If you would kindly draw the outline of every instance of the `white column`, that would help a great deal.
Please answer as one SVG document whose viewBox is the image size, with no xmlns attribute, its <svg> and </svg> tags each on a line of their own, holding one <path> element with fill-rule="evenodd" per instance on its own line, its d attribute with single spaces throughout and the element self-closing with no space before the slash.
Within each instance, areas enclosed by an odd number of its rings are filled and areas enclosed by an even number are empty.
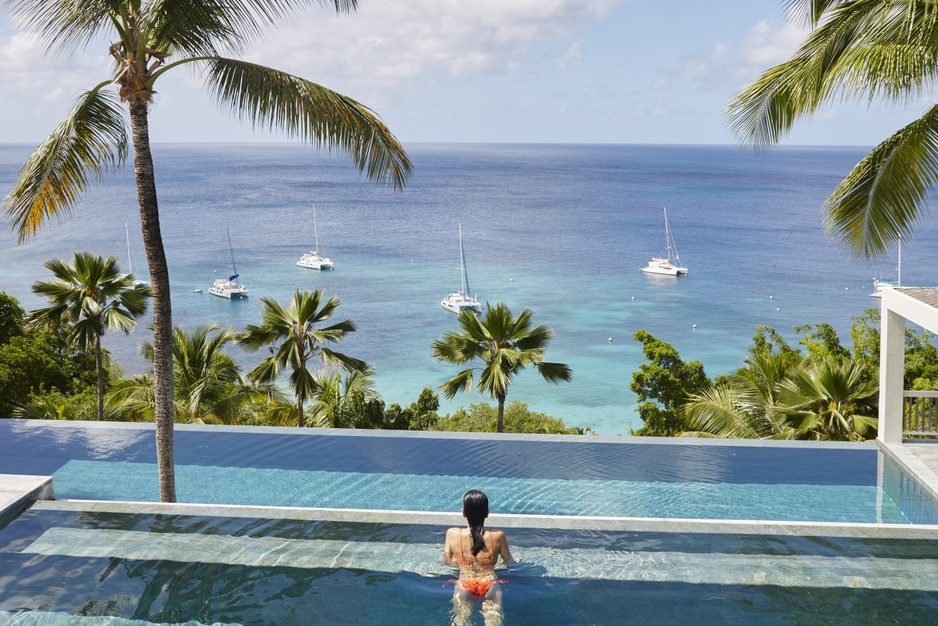
<svg viewBox="0 0 938 626">
<path fill-rule="evenodd" d="M 901 443 L 903 426 L 903 390 L 905 335 L 906 321 L 905 317 L 887 308 L 884 297 L 881 325 L 880 381 L 878 439 L 885 443 Z"/>
</svg>

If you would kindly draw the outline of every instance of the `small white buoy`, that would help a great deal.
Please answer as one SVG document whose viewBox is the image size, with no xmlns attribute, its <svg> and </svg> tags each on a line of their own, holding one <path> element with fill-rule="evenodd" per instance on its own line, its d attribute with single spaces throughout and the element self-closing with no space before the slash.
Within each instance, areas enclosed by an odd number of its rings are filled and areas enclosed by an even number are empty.
<svg viewBox="0 0 938 626">
<path fill-rule="evenodd" d="M 774 297 L 775 296 L 771 295 L 769 297 L 770 300 L 774 299 Z"/>
<path fill-rule="evenodd" d="M 511 278 L 510 277 L 509 282 L 513 282 L 513 278 Z"/>
<path fill-rule="evenodd" d="M 776 312 L 780 312 L 780 308 L 775 309 L 778 311 Z"/>
<path fill-rule="evenodd" d="M 845 287 L 845 291 L 849 290 L 849 287 Z"/>
<path fill-rule="evenodd" d="M 612 343 L 611 342 L 613 341 L 612 337 L 609 337 L 608 340 L 608 342 Z"/>
<path fill-rule="evenodd" d="M 633 300 L 634 302 L 635 298 L 633 295 L 631 298 L 632 302 Z"/>
<path fill-rule="evenodd" d="M 696 329 L 697 327 L 696 323 L 695 325 L 694 323 L 692 326 L 693 329 Z"/>
</svg>

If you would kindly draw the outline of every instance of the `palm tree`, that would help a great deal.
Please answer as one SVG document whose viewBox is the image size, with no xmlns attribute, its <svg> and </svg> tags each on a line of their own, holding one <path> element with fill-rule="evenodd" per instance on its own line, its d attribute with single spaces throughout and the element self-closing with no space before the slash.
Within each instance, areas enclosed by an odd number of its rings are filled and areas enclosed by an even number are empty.
<svg viewBox="0 0 938 626">
<path fill-rule="evenodd" d="M 938 13 L 931 2 L 851 0 L 790 0 L 784 4 L 795 10 L 812 30 L 791 59 L 769 69 L 730 102 L 725 115 L 729 126 L 740 140 L 760 147 L 777 143 L 798 119 L 812 114 L 829 101 L 849 100 L 906 103 L 933 87 L 938 68 Z M 836 188 L 827 201 L 826 229 L 857 256 L 878 257 L 901 239 L 910 235 L 916 222 L 926 213 L 928 196 L 938 181 L 938 105 L 933 105 L 920 117 L 875 147 Z"/>
<path fill-rule="evenodd" d="M 304 427 L 304 403 L 317 395 L 318 385 L 315 377 L 309 368 L 311 362 L 337 366 L 348 371 L 365 371 L 369 368 L 365 362 L 326 348 L 323 344 L 341 342 L 346 334 L 357 330 L 352 320 L 345 320 L 324 328 L 315 327 L 330 319 L 341 301 L 334 297 L 323 303 L 323 290 L 311 292 L 296 290 L 290 308 L 285 308 L 272 298 L 263 298 L 262 322 L 259 326 L 249 325 L 237 340 L 251 350 L 270 345 L 271 356 L 262 361 L 248 376 L 255 383 L 272 383 L 285 368 L 291 369 L 290 386 L 296 396 L 297 422 L 299 427 Z"/>
<path fill-rule="evenodd" d="M 374 373 L 369 369 L 344 372 L 336 371 L 323 372 L 316 380 L 317 400 L 309 407 L 312 414 L 311 422 L 314 426 L 337 428 L 366 428 L 373 427 L 357 409 L 363 408 L 369 401 L 379 398 L 379 394 L 372 389 L 373 381 L 370 376 Z"/>
<path fill-rule="evenodd" d="M 112 37 L 108 53 L 115 60 L 111 77 L 79 96 L 69 114 L 26 162 L 16 184 L 3 203 L 3 210 L 12 221 L 21 242 L 34 234 L 47 218 L 72 211 L 89 182 L 124 164 L 130 140 L 134 147 L 134 167 L 143 238 L 153 289 L 153 335 L 156 433 L 161 501 L 176 501 L 173 456 L 173 388 L 172 324 L 168 269 L 162 240 L 147 117 L 158 80 L 167 72 L 189 66 L 199 69 L 209 91 L 223 108 L 261 128 L 280 131 L 305 142 L 345 152 L 370 179 L 402 190 L 411 173 L 411 165 L 403 148 L 373 111 L 356 101 L 307 80 L 274 69 L 222 56 L 222 52 L 242 53 L 262 33 L 310 5 L 334 6 L 338 12 L 352 12 L 358 0 L 246 0 L 222 3 L 215 0 L 71 0 L 1 0 L 24 30 L 36 33 L 47 50 L 70 56 L 107 31 Z M 104 88 L 116 83 L 119 103 Z M 121 104 L 129 109 L 130 139 Z"/>
<path fill-rule="evenodd" d="M 531 327 L 532 310 L 524 309 L 516 319 L 505 303 L 499 302 L 494 307 L 487 304 L 484 320 L 480 320 L 471 310 L 461 310 L 458 319 L 461 330 L 447 333 L 433 344 L 433 355 L 437 361 L 461 365 L 479 360 L 482 364 L 477 385 L 478 390 L 492 396 L 498 403 L 497 432 L 503 432 L 504 409 L 505 401 L 512 378 L 527 366 L 534 366 L 548 382 L 569 381 L 573 374 L 566 364 L 544 362 L 546 344 L 553 338 L 553 331 L 543 326 Z M 452 399 L 460 390 L 467 391 L 472 388 L 475 368 L 467 368 L 439 388 L 447 398 Z"/>
<path fill-rule="evenodd" d="M 136 287 L 133 275 L 120 273 L 116 256 L 105 258 L 78 251 L 72 264 L 59 260 L 48 261 L 44 266 L 54 274 L 55 279 L 34 283 L 32 291 L 49 299 L 51 306 L 33 311 L 25 320 L 29 328 L 68 326 L 68 340 L 82 350 L 94 349 L 97 380 L 97 417 L 100 422 L 104 420 L 104 396 L 105 382 L 101 338 L 107 329 L 119 329 L 128 335 L 136 325 L 136 318 L 145 313 L 147 301 L 151 294 L 148 287 Z"/>
<path fill-rule="evenodd" d="M 174 328 L 173 342 L 175 414 L 176 420 L 191 423 L 212 423 L 239 424 L 244 407 L 267 400 L 279 394 L 269 386 L 256 386 L 245 384 L 239 367 L 231 357 L 224 352 L 224 347 L 235 340 L 235 331 L 229 327 L 209 325 L 190 331 L 178 326 Z M 153 377 L 147 376 L 124 381 L 109 395 L 109 401 L 125 403 L 129 412 L 151 417 L 154 412 Z M 144 358 L 153 361 L 153 346 L 144 342 Z"/>
<path fill-rule="evenodd" d="M 849 359 L 838 360 L 830 356 L 815 360 L 795 369 L 782 386 L 781 400 L 792 417 L 801 419 L 810 426 L 815 439 L 834 440 L 860 440 L 868 438 L 871 430 L 874 435 L 878 422 L 871 400 L 878 395 L 878 380 L 867 378 L 863 363 Z"/>
</svg>

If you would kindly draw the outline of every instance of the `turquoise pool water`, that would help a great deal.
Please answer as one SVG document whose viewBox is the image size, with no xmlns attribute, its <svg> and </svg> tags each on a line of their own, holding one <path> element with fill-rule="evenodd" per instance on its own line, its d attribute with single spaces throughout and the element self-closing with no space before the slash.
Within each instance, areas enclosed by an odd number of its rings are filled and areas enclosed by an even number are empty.
<svg viewBox="0 0 938 626">
<path fill-rule="evenodd" d="M 294 624 L 449 624 L 452 570 L 439 563 L 445 527 L 413 524 L 319 522 L 143 513 L 134 514 L 60 510 L 55 502 L 36 505 L 0 532 L 0 622 L 86 625 L 85 621 L 68 621 L 69 616 L 132 619 L 155 623 Z M 731 534 L 525 529 L 506 530 L 513 549 L 523 562 L 504 571 L 504 615 L 506 624 L 807 624 L 822 621 L 833 624 L 926 624 L 938 609 L 938 540 L 776 536 Z M 89 626 L 110 622 L 88 621 Z"/>
<path fill-rule="evenodd" d="M 309 507 L 433 511 L 458 511 L 462 492 L 479 487 L 489 495 L 493 512 L 548 515 L 938 524 L 938 504 L 872 444 L 827 444 L 775 445 L 735 442 L 713 444 L 635 441 L 622 438 L 472 437 L 319 431 L 294 429 L 176 428 L 177 494 L 181 502 Z M 148 425 L 61 424 L 4 420 L 0 421 L 0 472 L 53 475 L 57 499 L 159 501 L 152 428 Z"/>
</svg>

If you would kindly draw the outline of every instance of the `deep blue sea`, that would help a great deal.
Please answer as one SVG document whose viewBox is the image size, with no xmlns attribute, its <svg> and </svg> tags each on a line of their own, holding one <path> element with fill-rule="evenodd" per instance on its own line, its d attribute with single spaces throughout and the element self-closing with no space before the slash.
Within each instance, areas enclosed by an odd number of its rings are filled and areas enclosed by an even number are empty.
<svg viewBox="0 0 938 626">
<path fill-rule="evenodd" d="M 726 146 L 583 145 L 409 145 L 416 175 L 403 194 L 366 182 L 346 159 L 297 145 L 157 145 L 153 147 L 164 237 L 172 279 L 174 322 L 181 325 L 259 323 L 262 296 L 286 302 L 295 289 L 320 289 L 343 300 L 337 316 L 354 320 L 360 329 L 339 348 L 374 365 L 376 387 L 387 403 L 410 404 L 425 386 L 437 387 L 459 370 L 433 360 L 430 343 L 456 326 L 456 317 L 440 308 L 440 298 L 459 287 L 457 227 L 461 223 L 471 289 L 484 302 L 505 301 L 513 310 L 534 309 L 534 321 L 555 330 L 547 358 L 571 365 L 575 376 L 571 384 L 551 385 L 531 371 L 519 374 L 507 398 L 604 434 L 623 433 L 640 425 L 629 384 L 643 357 L 632 333 L 641 328 L 673 344 L 685 360 L 700 360 L 711 377 L 740 368 L 757 324 L 772 325 L 794 340 L 793 325 L 830 322 L 849 346 L 850 318 L 879 303 L 870 297 L 873 277 L 896 278 L 895 257 L 872 263 L 851 259 L 826 237 L 822 224 L 824 199 L 866 151 L 859 148 L 784 148 L 756 156 Z M 0 235 L 0 289 L 16 296 L 27 309 L 42 305 L 29 286 L 49 275 L 42 263 L 53 258 L 70 259 L 75 250 L 117 255 L 126 263 L 125 222 L 129 222 L 136 271 L 144 258 L 131 168 L 92 189 L 72 215 L 50 223 L 33 239 L 20 247 L 7 227 Z M 934 285 L 932 271 L 938 260 L 938 221 L 931 219 L 903 247 L 902 284 Z M 638 269 L 665 250 L 662 206 L 666 208 L 687 277 L 649 276 Z M 232 302 L 206 294 L 208 285 L 227 271 L 229 227 L 236 264 L 251 298 Z M 129 339 L 112 332 L 105 342 L 128 375 L 147 369 L 136 347 L 147 334 L 144 323 Z M 313 242 L 312 204 L 317 208 L 321 249 L 337 264 L 334 272 L 311 271 L 294 264 Z M 0 145 L 0 194 L 7 194 L 32 147 Z M 444 403 L 444 412 L 483 399 L 473 392 Z M 261 357 L 232 348 L 233 355 L 248 368 Z"/>
</svg>

